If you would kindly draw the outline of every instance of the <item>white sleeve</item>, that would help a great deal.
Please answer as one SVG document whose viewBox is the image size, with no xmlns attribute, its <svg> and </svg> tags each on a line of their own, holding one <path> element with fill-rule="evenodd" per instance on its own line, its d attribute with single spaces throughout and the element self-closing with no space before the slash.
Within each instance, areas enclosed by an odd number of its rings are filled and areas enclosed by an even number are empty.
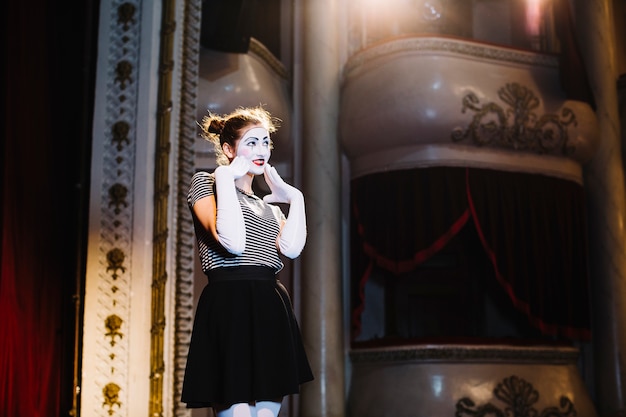
<svg viewBox="0 0 626 417">
<path fill-rule="evenodd" d="M 246 242 L 245 225 L 240 204 L 238 199 L 232 171 L 226 166 L 222 166 L 217 168 L 215 172 L 216 192 L 217 211 L 216 228 L 220 244 L 229 252 L 236 255 L 240 255 L 244 252 Z"/>
<path fill-rule="evenodd" d="M 293 193 L 290 203 L 289 213 L 286 222 L 281 231 L 278 241 L 279 248 L 281 253 L 290 259 L 294 259 L 300 255 L 305 245 L 307 233 L 304 199 L 302 193 L 298 191 Z"/>
</svg>

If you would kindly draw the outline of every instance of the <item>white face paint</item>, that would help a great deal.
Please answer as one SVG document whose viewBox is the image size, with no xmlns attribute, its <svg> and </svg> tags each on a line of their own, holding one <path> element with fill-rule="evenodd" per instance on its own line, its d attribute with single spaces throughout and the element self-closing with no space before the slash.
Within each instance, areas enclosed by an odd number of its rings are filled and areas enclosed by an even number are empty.
<svg viewBox="0 0 626 417">
<path fill-rule="evenodd" d="M 269 161 L 271 154 L 271 142 L 269 133 L 265 128 L 259 127 L 254 127 L 245 132 L 237 145 L 236 155 L 244 157 L 250 161 L 250 166 L 249 173 L 256 175 L 261 175 L 264 171 L 264 165 Z"/>
</svg>

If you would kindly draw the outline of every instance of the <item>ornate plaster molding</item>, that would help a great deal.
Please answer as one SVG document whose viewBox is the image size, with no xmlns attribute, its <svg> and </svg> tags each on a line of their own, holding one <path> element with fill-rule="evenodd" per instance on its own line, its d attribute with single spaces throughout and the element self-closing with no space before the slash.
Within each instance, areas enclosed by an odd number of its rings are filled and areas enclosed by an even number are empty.
<svg viewBox="0 0 626 417">
<path fill-rule="evenodd" d="M 371 45 L 353 54 L 348 60 L 344 68 L 344 76 L 358 68 L 365 62 L 392 54 L 420 51 L 426 53 L 431 52 L 439 54 L 451 53 L 457 55 L 465 56 L 472 59 L 481 59 L 495 61 L 502 63 L 518 64 L 558 69 L 558 57 L 554 55 L 521 50 L 509 47 L 501 46 L 474 41 L 448 37 L 432 36 L 402 36 L 387 39 Z"/>
<path fill-rule="evenodd" d="M 354 349 L 349 353 L 353 363 L 380 362 L 400 362 L 411 361 L 434 362 L 456 362 L 460 361 L 471 363 L 497 362 L 510 363 L 524 363 L 575 364 L 579 356 L 578 349 L 571 347 L 552 347 L 546 346 L 520 347 L 504 345 L 422 345 L 400 346 L 381 348 Z"/>
<path fill-rule="evenodd" d="M 194 270 L 195 242 L 192 219 L 187 206 L 187 196 L 190 180 L 195 170 L 194 143 L 198 140 L 196 118 L 200 46 L 201 6 L 202 0 L 185 0 L 182 64 L 182 87 L 178 137 L 177 180 L 175 193 L 177 210 L 175 238 L 176 242 L 175 263 L 176 282 L 175 289 L 175 338 L 173 372 L 174 416 L 179 417 L 189 417 L 192 413 L 179 399 L 181 394 L 188 349 L 190 342 L 193 323 Z"/>
<path fill-rule="evenodd" d="M 96 338 L 96 349 L 89 360 L 98 361 L 97 374 L 82 383 L 96 383 L 98 388 L 84 391 L 97 396 L 89 401 L 102 406 L 97 410 L 89 410 L 99 416 L 106 417 L 126 414 L 126 408 L 129 403 L 128 392 L 128 379 L 129 351 L 128 324 L 130 320 L 131 288 L 130 270 L 133 261 L 132 242 L 134 196 L 131 191 L 135 180 L 136 140 L 136 117 L 138 102 L 138 76 L 140 40 L 140 20 L 138 15 L 141 8 L 141 0 L 118 0 L 108 6 L 109 33 L 106 69 L 106 108 L 103 150 L 101 157 L 102 170 L 101 177 L 98 252 L 97 305 L 90 307 L 96 309 L 97 322 L 101 323 L 100 336 Z"/>
</svg>

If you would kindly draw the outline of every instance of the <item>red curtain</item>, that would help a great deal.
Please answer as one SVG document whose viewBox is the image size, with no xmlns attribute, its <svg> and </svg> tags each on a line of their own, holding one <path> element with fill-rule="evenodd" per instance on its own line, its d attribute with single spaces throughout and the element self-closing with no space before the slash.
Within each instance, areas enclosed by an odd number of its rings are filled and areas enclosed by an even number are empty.
<svg viewBox="0 0 626 417">
<path fill-rule="evenodd" d="M 516 173 L 495 173 L 487 170 L 467 170 L 467 195 L 473 220 L 487 256 L 494 267 L 495 278 L 506 292 L 512 304 L 527 316 L 529 322 L 544 334 L 564 337 L 575 340 L 590 340 L 590 316 L 588 292 L 587 244 L 586 219 L 583 188 L 576 183 L 549 177 Z"/>
<path fill-rule="evenodd" d="M 63 107 L 63 97 L 51 97 L 54 51 L 50 26 L 54 18 L 45 1 L 30 2 L 5 2 L 3 22 L 4 40 L 8 59 L 2 73 L 3 105 L 2 177 L 0 309 L 0 415 L 10 417 L 50 417 L 59 415 L 61 365 L 63 354 L 62 329 L 63 271 L 67 271 L 65 250 L 74 250 L 68 242 L 73 236 L 72 231 L 65 229 L 59 215 L 64 205 L 69 205 L 60 182 L 66 161 L 55 157 L 63 154 L 64 140 L 59 140 L 71 130 L 62 131 L 62 126 L 54 121 L 54 106 Z"/>
<path fill-rule="evenodd" d="M 353 211 L 351 252 L 353 324 L 353 336 L 357 336 L 360 330 L 360 316 L 364 306 L 363 288 L 374 265 L 394 274 L 401 274 L 412 270 L 443 248 L 470 220 L 474 224 L 486 257 L 493 266 L 493 280 L 499 284 L 513 306 L 525 315 L 529 323 L 546 335 L 586 341 L 590 338 L 590 309 L 588 297 L 587 246 L 583 187 L 573 182 L 539 175 L 460 168 L 430 168 L 386 172 L 370 175 L 351 181 L 351 195 Z"/>
</svg>

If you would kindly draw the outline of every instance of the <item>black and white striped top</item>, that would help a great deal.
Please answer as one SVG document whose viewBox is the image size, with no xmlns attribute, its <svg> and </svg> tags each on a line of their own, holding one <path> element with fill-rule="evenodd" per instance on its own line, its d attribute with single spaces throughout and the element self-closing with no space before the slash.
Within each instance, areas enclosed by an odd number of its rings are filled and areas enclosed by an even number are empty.
<svg viewBox="0 0 626 417">
<path fill-rule="evenodd" d="M 240 255 L 234 255 L 225 250 L 200 223 L 193 211 L 193 205 L 200 199 L 208 196 L 215 195 L 215 178 L 213 174 L 201 171 L 195 174 L 192 178 L 187 200 L 192 215 L 202 269 L 206 273 L 211 269 L 221 267 L 244 266 L 268 266 L 279 272 L 284 266 L 279 256 L 276 243 L 281 221 L 286 218 L 279 207 L 265 203 L 262 199 L 239 189 L 237 194 L 242 210 L 246 231 L 246 244 L 244 252 Z"/>
</svg>

